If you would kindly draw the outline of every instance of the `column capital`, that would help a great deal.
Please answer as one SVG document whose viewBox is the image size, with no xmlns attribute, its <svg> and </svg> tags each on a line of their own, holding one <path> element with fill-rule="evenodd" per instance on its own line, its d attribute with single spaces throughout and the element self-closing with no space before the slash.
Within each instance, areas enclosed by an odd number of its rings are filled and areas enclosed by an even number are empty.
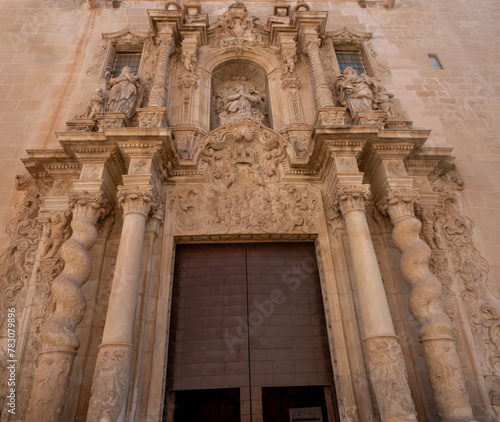
<svg viewBox="0 0 500 422">
<path fill-rule="evenodd" d="M 304 43 L 306 47 L 306 48 L 305 52 L 309 55 L 311 49 L 319 49 L 320 46 L 322 42 L 317 33 L 313 32 L 315 33 L 309 33 L 305 34 L 304 39 Z"/>
<path fill-rule="evenodd" d="M 139 186 L 118 186 L 118 204 L 122 207 L 124 216 L 130 213 L 136 213 L 144 215 L 147 218 L 152 208 L 156 209 L 156 204 L 159 202 L 153 186 L 151 185 L 145 185 Z"/>
<path fill-rule="evenodd" d="M 417 204 L 419 200 L 419 196 L 418 189 L 408 188 L 393 189 L 389 188 L 383 200 L 377 204 L 381 213 L 390 217 L 393 222 L 403 217 L 408 216 L 415 217 L 414 208 L 415 204 Z"/>
<path fill-rule="evenodd" d="M 82 192 L 75 192 L 69 196 L 69 208 L 73 211 L 73 220 L 86 220 L 96 224 L 99 219 L 108 215 L 111 210 L 111 206 L 108 200 L 102 191 L 92 192 L 84 191 Z"/>
<path fill-rule="evenodd" d="M 332 197 L 331 205 L 334 211 L 340 212 L 343 215 L 353 210 L 365 211 L 365 205 L 369 198 L 370 194 L 370 186 L 366 184 L 367 185 L 361 185 L 337 186 L 337 190 Z"/>
</svg>

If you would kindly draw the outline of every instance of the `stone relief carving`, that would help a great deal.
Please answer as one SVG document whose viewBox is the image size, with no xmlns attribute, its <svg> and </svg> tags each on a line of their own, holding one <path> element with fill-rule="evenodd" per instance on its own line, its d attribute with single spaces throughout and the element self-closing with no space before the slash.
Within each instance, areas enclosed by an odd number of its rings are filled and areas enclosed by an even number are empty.
<svg viewBox="0 0 500 422">
<path fill-rule="evenodd" d="M 42 252 L 42 257 L 47 258 L 54 258 L 63 242 L 65 241 L 70 233 L 70 221 L 71 215 L 69 210 L 62 213 L 52 213 L 47 219 L 46 229 L 43 236 L 44 240 L 44 246 Z"/>
<path fill-rule="evenodd" d="M 125 398 L 123 393 L 126 389 L 126 385 L 130 377 L 129 373 L 132 367 L 131 363 L 133 359 L 134 352 L 131 347 L 110 345 L 111 346 L 101 346 L 96 364 L 89 408 L 87 419 L 90 422 L 116 421 L 122 409 L 123 402 Z"/>
<path fill-rule="evenodd" d="M 14 307 L 20 312 L 23 307 L 29 280 L 35 263 L 36 255 L 42 237 L 43 223 L 38 217 L 43 198 L 49 191 L 53 183 L 51 178 L 45 176 L 35 179 L 29 174 L 25 174 L 16 176 L 16 190 L 25 191 L 23 200 L 16 205 L 16 215 L 8 224 L 6 230 L 10 243 L 2 255 L 0 295 L 0 321 L 1 335 L 0 358 L 2 362 L 0 370 L 4 369 L 3 365 L 7 362 L 6 347 L 6 339 L 7 331 L 4 326 L 7 321 L 6 314 L 7 308 Z M 0 389 L 1 395 L 0 406 L 8 393 L 7 377 L 3 377 L 0 383 Z M 19 380 L 18 389 L 20 399 L 23 391 L 28 390 L 31 386 L 28 378 Z M 19 399 L 16 413 L 23 414 L 23 401 Z"/>
<path fill-rule="evenodd" d="M 186 50 L 188 51 L 183 51 L 181 57 L 183 64 L 184 67 L 187 72 L 194 73 L 196 65 L 197 59 L 196 51 L 192 51 Z"/>
<path fill-rule="evenodd" d="M 297 55 L 295 50 L 291 49 L 283 49 L 281 53 L 281 57 L 283 69 L 283 74 L 292 74 L 294 71 L 295 67 L 295 63 L 297 59 Z"/>
<path fill-rule="evenodd" d="M 215 92 L 214 105 L 215 103 L 215 112 L 219 117 L 221 125 L 236 123 L 249 123 L 262 124 L 265 117 L 264 113 L 266 109 L 265 100 L 265 94 L 259 90 L 254 82 L 241 80 L 239 81 L 228 81 L 219 85 Z"/>
<path fill-rule="evenodd" d="M 217 18 L 216 22 L 209 26 L 208 31 L 215 31 L 215 37 L 211 40 L 210 45 L 218 47 L 235 47 L 238 56 L 242 54 L 243 48 L 260 47 L 266 47 L 269 45 L 263 39 L 261 32 L 266 29 L 265 25 L 252 15 L 248 13 L 246 8 L 242 2 L 238 1 L 232 4 L 227 12 Z"/>
<path fill-rule="evenodd" d="M 314 231 L 316 225 L 315 220 L 321 209 L 320 195 L 306 184 L 295 185 L 284 183 L 277 183 L 281 177 L 286 158 L 285 148 L 279 143 L 277 134 L 269 130 L 249 125 L 234 125 L 209 135 L 200 157 L 207 178 L 210 183 L 176 187 L 166 196 L 171 199 L 169 205 L 174 218 L 175 232 L 184 234 L 195 233 L 207 234 L 234 233 L 307 232 Z"/>
<path fill-rule="evenodd" d="M 458 275 L 464 286 L 461 297 L 467 307 L 467 313 L 476 345 L 479 351 L 480 361 L 482 372 L 486 374 L 500 374 L 500 312 L 493 303 L 488 283 L 489 266 L 487 262 L 475 247 L 472 241 L 473 223 L 464 213 L 464 206 L 458 191 L 463 189 L 464 184 L 457 171 L 453 169 L 440 169 L 431 174 L 430 179 L 434 190 L 439 193 L 439 200 L 441 205 L 435 216 L 435 224 L 442 237 L 442 242 L 451 254 L 450 266 L 453 273 Z M 500 417 L 500 406 L 497 401 L 500 394 L 500 377 L 495 375 L 485 377 L 489 392 L 491 402 L 496 418 Z"/>
<path fill-rule="evenodd" d="M 108 45 L 104 44 L 102 44 L 97 51 L 94 57 L 95 64 L 88 68 L 86 72 L 88 76 L 93 77 L 97 77 L 102 69 L 104 59 L 105 59 L 107 51 L 108 51 Z"/>
<path fill-rule="evenodd" d="M 143 63 L 141 73 L 141 81 L 143 89 L 143 104 L 149 104 L 149 99 L 150 93 L 153 83 L 155 70 L 157 63 L 158 56 L 157 55 L 157 50 L 152 41 L 149 38 L 145 43 L 143 56 L 142 61 Z"/>
<path fill-rule="evenodd" d="M 422 234 L 425 241 L 426 241 L 430 248 L 434 250 L 439 249 L 443 249 L 442 244 L 442 237 L 440 232 L 440 228 L 438 224 L 436 224 L 436 219 L 438 215 L 438 211 L 435 207 L 429 206 L 424 206 L 421 211 L 422 223 Z"/>
<path fill-rule="evenodd" d="M 404 359 L 399 342 L 393 337 L 374 337 L 365 340 L 367 348 L 367 358 L 373 383 L 378 386 L 377 392 L 380 397 L 377 397 L 377 403 L 381 406 L 380 413 L 383 415 L 391 415 L 394 417 L 399 417 L 403 420 L 407 420 L 408 415 L 415 415 L 415 408 L 409 393 L 407 395 L 400 386 L 408 386 L 408 378 L 406 370 L 401 371 L 401 368 L 405 368 Z"/>
</svg>

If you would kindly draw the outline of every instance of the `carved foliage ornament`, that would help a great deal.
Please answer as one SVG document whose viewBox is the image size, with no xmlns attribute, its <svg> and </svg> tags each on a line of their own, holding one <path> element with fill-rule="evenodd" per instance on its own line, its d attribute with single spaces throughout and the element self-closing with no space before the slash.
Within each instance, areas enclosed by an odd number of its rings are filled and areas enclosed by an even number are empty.
<svg viewBox="0 0 500 422">
<path fill-rule="evenodd" d="M 200 157 L 209 183 L 185 186 L 177 185 L 168 195 L 175 225 L 175 231 L 180 234 L 260 233 L 287 232 L 315 232 L 315 219 L 321 210 L 320 195 L 307 184 L 295 185 L 279 182 L 286 158 L 286 153 L 275 132 L 256 126 L 243 126 L 239 125 L 225 128 L 208 136 Z"/>
<path fill-rule="evenodd" d="M 500 313 L 493 303 L 492 292 L 488 287 L 488 279 L 489 265 L 476 248 L 472 242 L 473 222 L 465 216 L 463 203 L 458 191 L 463 190 L 463 181 L 455 169 L 437 171 L 430 176 L 431 182 L 434 189 L 439 195 L 441 205 L 435 216 L 435 226 L 441 236 L 441 242 L 450 251 L 452 271 L 459 276 L 465 288 L 462 292 L 462 298 L 467 308 L 467 313 L 475 343 L 479 351 L 479 357 L 482 373 L 495 374 L 500 373 Z M 500 407 L 498 399 L 500 395 L 500 377 L 496 375 L 486 377 L 486 384 L 488 388 L 491 402 L 496 418 L 500 418 Z"/>
<path fill-rule="evenodd" d="M 334 212 L 337 210 L 344 214 L 353 210 L 359 210 L 364 211 L 366 202 L 368 201 L 370 194 L 370 189 L 369 185 L 362 185 L 358 186 L 338 186 L 336 194 L 331 201 L 331 206 Z"/>
</svg>

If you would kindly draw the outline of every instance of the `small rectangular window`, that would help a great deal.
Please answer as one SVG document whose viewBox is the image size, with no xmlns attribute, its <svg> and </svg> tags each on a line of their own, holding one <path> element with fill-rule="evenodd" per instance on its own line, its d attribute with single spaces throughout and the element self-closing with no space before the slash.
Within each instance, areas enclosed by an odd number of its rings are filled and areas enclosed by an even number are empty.
<svg viewBox="0 0 500 422">
<path fill-rule="evenodd" d="M 131 70 L 134 75 L 138 75 L 141 59 L 141 53 L 117 52 L 113 65 L 112 72 L 112 79 L 120 75 L 123 67 L 128 66 Z"/>
<path fill-rule="evenodd" d="M 340 51 L 336 51 L 336 55 L 341 75 L 343 74 L 344 68 L 351 67 L 355 69 L 360 76 L 363 73 L 367 73 L 365 64 L 360 50 L 341 50 Z"/>
<path fill-rule="evenodd" d="M 438 70 L 442 70 L 443 68 L 439 60 L 436 55 L 430 54 L 428 56 L 434 68 L 434 69 Z"/>
</svg>

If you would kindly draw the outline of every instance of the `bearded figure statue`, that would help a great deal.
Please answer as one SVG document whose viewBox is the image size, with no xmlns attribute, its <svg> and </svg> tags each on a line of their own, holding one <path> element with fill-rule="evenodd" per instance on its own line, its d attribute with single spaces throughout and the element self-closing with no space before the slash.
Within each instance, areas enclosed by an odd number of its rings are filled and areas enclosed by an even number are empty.
<svg viewBox="0 0 500 422">
<path fill-rule="evenodd" d="M 112 112 L 117 112 L 124 113 L 129 119 L 133 116 L 135 109 L 142 101 L 142 88 L 140 84 L 140 80 L 138 76 L 134 75 L 129 67 L 125 66 L 122 70 L 120 75 L 110 80 L 109 85 L 109 98 L 107 107 L 107 111 Z"/>
</svg>

